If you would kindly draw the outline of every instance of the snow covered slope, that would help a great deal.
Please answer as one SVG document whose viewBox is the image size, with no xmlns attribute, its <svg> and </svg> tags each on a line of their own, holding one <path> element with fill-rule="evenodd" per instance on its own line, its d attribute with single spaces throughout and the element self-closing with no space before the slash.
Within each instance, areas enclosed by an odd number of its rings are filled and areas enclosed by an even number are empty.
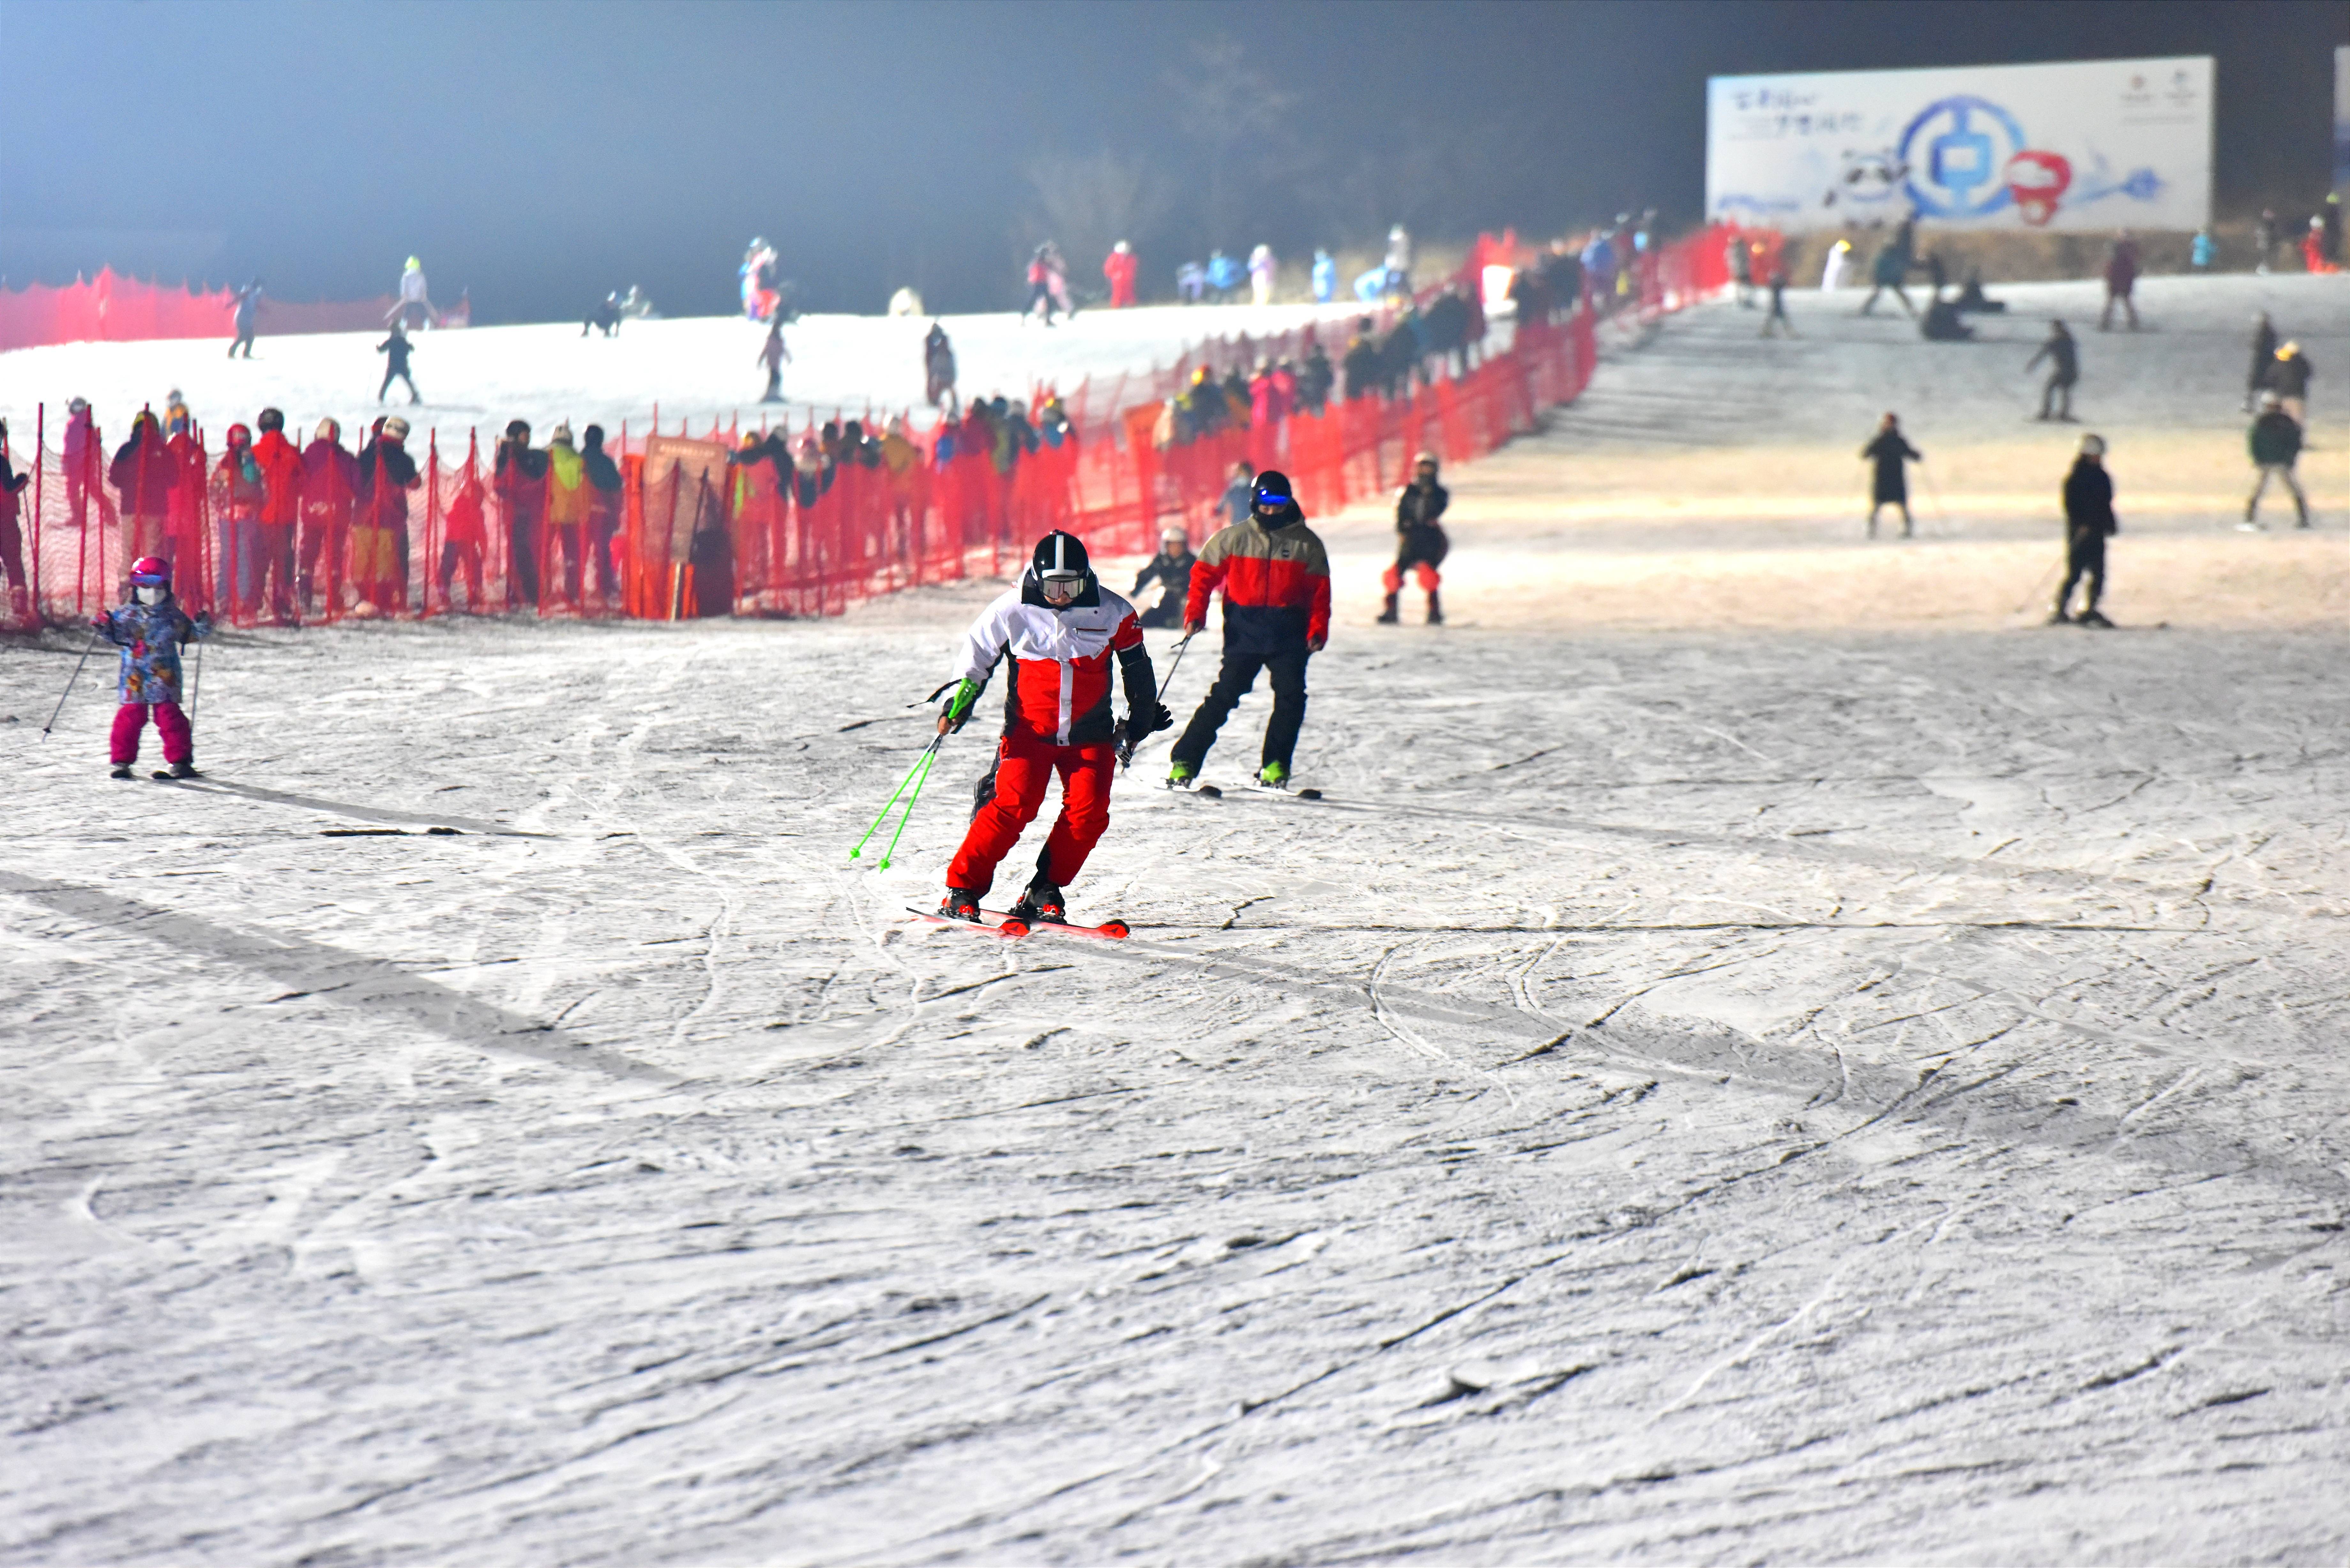
<svg viewBox="0 0 2350 1568">
<path fill-rule="evenodd" d="M 206 654 L 202 790 L 103 778 L 104 701 L 86 688 L 46 746 L 33 738 L 70 652 L 0 649 L 4 1106 L 0 1278 L 9 1306 L 0 1563 L 634 1564 L 1248 1563 L 2338 1561 L 2350 1542 L 2345 1408 L 2350 887 L 2340 637 L 2077 636 L 1586 637 L 1345 629 L 1316 665 L 1300 770 L 1329 801 L 1170 796 L 1139 763 L 1075 907 L 1135 923 L 1127 946 L 922 926 L 987 742 L 960 736 L 888 875 L 844 857 L 923 741 L 920 711 L 978 588 L 904 596 L 827 625 L 391 626 L 232 637 Z M 1238 712 L 1208 770 L 1232 784 L 1251 759 L 1263 697 Z M 1194 653 L 1170 700 L 1185 711 L 1210 674 Z"/>
<path fill-rule="evenodd" d="M 755 362 L 765 330 L 740 318 L 696 318 L 625 323 L 616 337 L 581 337 L 577 326 L 494 327 L 418 334 L 412 370 L 426 404 L 411 411 L 401 387 L 390 398 L 416 426 L 456 433 L 523 417 L 543 431 L 557 419 L 642 430 L 657 402 L 666 429 L 686 417 L 699 431 L 741 414 L 755 426 L 765 373 Z M 383 410 L 373 400 L 385 366 L 377 332 L 260 339 L 253 361 L 225 359 L 226 340 L 69 345 L 0 353 L 0 408 L 22 445 L 29 443 L 33 406 L 46 400 L 55 427 L 70 396 L 89 398 L 110 436 L 143 404 L 161 410 L 171 389 L 181 388 L 198 421 L 214 431 L 276 405 L 304 429 L 330 415 L 350 429 Z M 1040 380 L 1072 390 L 1081 379 L 1174 364 L 1188 346 L 1209 337 L 1284 332 L 1317 317 L 1312 306 L 1247 306 L 1091 311 L 1049 329 L 1005 313 L 941 318 L 956 347 L 962 394 L 1021 396 Z M 785 389 L 795 418 L 922 407 L 921 339 L 931 318 L 811 316 L 788 327 Z"/>
</svg>

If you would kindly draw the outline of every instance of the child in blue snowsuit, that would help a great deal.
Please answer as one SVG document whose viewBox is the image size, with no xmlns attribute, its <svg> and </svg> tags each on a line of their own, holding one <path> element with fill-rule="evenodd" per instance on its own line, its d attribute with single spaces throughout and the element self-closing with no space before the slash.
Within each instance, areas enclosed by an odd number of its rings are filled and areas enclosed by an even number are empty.
<svg viewBox="0 0 2350 1568">
<path fill-rule="evenodd" d="M 170 563 L 150 556 L 133 563 L 130 600 L 92 620 L 93 628 L 121 650 L 119 681 L 120 706 L 110 732 L 111 777 L 132 779 L 141 735 L 151 710 L 172 778 L 196 777 L 190 720 L 179 702 L 182 689 L 180 649 L 187 641 L 210 637 L 213 628 L 209 615 L 188 618 L 172 593 Z"/>
</svg>

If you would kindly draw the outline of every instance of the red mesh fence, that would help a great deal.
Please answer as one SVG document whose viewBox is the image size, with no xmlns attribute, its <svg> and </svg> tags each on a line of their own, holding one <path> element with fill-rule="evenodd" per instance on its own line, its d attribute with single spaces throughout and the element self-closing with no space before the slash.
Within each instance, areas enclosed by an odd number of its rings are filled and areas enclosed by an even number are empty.
<svg viewBox="0 0 2350 1568">
<path fill-rule="evenodd" d="M 0 350 L 83 341 L 123 341 L 234 337 L 234 294 L 226 288 L 204 292 L 164 286 L 119 275 L 103 268 L 95 277 L 60 287 L 35 285 L 20 290 L 0 289 Z M 264 294 L 256 305 L 257 331 L 267 336 L 365 330 L 383 326 L 397 303 L 390 296 L 361 302 L 306 304 L 275 300 Z"/>
<path fill-rule="evenodd" d="M 52 430 L 46 410 L 36 417 L 28 483 L 13 509 L 0 497 L 0 563 L 11 578 L 6 621 L 79 618 L 119 601 L 128 562 L 142 553 L 172 556 L 182 601 L 242 624 L 531 610 L 545 616 L 652 618 L 837 615 L 857 601 L 922 583 L 1006 570 L 1050 527 L 1069 528 L 1100 556 L 1148 554 L 1170 519 L 1203 539 L 1235 464 L 1284 471 L 1311 516 L 1399 486 L 1419 450 L 1457 464 L 1489 452 L 1586 389 L 1596 358 L 1595 312 L 1587 297 L 1562 320 L 1518 322 L 1450 356 L 1422 355 L 1387 389 L 1348 387 L 1344 370 L 1319 406 L 1281 369 L 1307 364 L 1315 330 L 1201 342 L 1170 369 L 1085 382 L 1063 398 L 1044 388 L 1001 418 L 978 403 L 919 432 L 905 413 L 786 428 L 581 431 L 579 441 L 532 449 L 419 431 L 400 443 L 361 434 L 357 452 L 326 426 L 251 471 L 193 430 L 167 434 L 142 415 L 135 437 L 112 447 L 84 411 Z M 1677 310 L 1722 285 L 1726 233 L 1714 228 L 1658 251 L 1638 275 L 1641 311 Z M 1187 395 L 1201 376 L 1231 391 L 1212 421 Z M 1368 336 L 1410 329 L 1381 316 Z M 1347 345 L 1319 344 L 1339 368 Z"/>
</svg>

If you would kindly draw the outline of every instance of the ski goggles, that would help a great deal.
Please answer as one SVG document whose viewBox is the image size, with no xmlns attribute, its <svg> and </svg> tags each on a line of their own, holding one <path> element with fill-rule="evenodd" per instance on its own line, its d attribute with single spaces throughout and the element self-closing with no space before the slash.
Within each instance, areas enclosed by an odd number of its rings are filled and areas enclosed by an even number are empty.
<svg viewBox="0 0 2350 1568">
<path fill-rule="evenodd" d="M 1082 590 L 1085 581 L 1085 574 L 1051 574 L 1040 576 L 1040 588 L 1045 597 L 1055 602 L 1066 602 L 1077 597 Z"/>
<path fill-rule="evenodd" d="M 1293 502 L 1293 497 L 1289 494 L 1270 491 L 1261 490 L 1254 493 L 1254 505 L 1257 510 L 1268 513 L 1279 512 L 1286 509 Z"/>
</svg>

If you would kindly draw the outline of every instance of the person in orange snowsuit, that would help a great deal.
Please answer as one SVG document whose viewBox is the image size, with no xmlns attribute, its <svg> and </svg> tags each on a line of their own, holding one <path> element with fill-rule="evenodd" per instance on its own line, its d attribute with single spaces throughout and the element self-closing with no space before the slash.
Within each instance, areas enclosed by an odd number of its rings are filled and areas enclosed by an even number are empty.
<svg viewBox="0 0 2350 1568">
<path fill-rule="evenodd" d="M 1103 265 L 1103 273 L 1110 286 L 1110 308 L 1125 308 L 1136 304 L 1135 287 L 1139 264 L 1128 242 L 1122 240 L 1118 242 Z"/>
</svg>

